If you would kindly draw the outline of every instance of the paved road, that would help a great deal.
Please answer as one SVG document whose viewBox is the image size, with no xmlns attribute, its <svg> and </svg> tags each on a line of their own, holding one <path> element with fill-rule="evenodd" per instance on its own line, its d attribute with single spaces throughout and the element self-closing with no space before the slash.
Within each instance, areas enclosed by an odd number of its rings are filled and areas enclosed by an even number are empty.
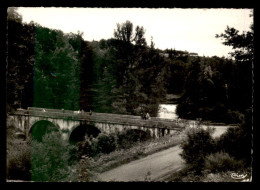
<svg viewBox="0 0 260 190">
<path fill-rule="evenodd" d="M 144 181 L 148 179 L 151 181 L 164 181 L 165 177 L 179 170 L 184 166 L 184 162 L 180 156 L 181 150 L 180 146 L 176 146 L 153 154 L 152 154 L 143 158 L 136 160 L 124 165 L 118 167 L 104 173 L 100 174 L 99 179 L 101 181 L 121 181 L 125 182 L 136 181 Z M 225 126 L 217 126 L 215 132 L 212 137 L 216 137 L 223 133 L 228 128 Z"/>
<path fill-rule="evenodd" d="M 182 168 L 184 163 L 179 154 L 181 150 L 179 146 L 174 147 L 170 148 L 137 160 L 131 162 L 106 172 L 102 173 L 99 177 L 100 181 L 122 181 L 126 182 L 133 181 L 145 181 L 145 178 L 149 178 L 150 181 L 163 181 L 163 178 Z"/>
</svg>

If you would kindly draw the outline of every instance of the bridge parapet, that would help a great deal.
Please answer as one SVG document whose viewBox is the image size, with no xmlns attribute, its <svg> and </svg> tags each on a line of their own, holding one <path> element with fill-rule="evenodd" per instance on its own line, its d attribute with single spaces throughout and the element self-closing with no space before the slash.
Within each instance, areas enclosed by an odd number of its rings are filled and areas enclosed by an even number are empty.
<svg viewBox="0 0 260 190">
<path fill-rule="evenodd" d="M 187 126 L 188 123 L 183 120 L 177 120 L 165 119 L 157 118 L 153 117 L 147 120 L 142 119 L 140 116 L 126 115 L 106 113 L 98 113 L 94 112 L 91 114 L 88 112 L 81 112 L 70 110 L 47 109 L 45 108 L 33 108 L 31 107 L 26 110 L 17 110 L 15 114 L 18 115 L 25 115 L 46 118 L 51 118 L 69 120 L 80 121 L 95 122 L 100 123 L 117 124 L 133 126 L 137 126 L 149 128 L 153 128 L 176 129 L 181 129 Z"/>
<path fill-rule="evenodd" d="M 72 114 L 76 111 L 71 110 L 57 109 L 44 108 L 32 107 L 28 107 L 28 109 L 27 110 L 31 112 L 34 111 L 44 111 L 45 109 L 45 112 L 49 112 L 62 113 Z"/>
</svg>

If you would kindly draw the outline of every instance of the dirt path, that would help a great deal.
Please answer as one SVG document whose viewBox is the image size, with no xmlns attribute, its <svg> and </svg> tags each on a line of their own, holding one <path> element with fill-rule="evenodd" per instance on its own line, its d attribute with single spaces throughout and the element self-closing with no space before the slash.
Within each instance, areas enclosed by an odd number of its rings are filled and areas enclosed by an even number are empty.
<svg viewBox="0 0 260 190">
<path fill-rule="evenodd" d="M 122 181 L 126 182 L 133 181 L 143 181 L 147 180 L 152 181 L 163 181 L 164 178 L 176 171 L 182 168 L 184 163 L 179 154 L 181 150 L 179 146 L 175 146 L 166 150 L 161 151 L 148 156 L 138 160 L 136 160 L 111 170 L 100 174 L 99 179 L 101 181 Z"/>
</svg>

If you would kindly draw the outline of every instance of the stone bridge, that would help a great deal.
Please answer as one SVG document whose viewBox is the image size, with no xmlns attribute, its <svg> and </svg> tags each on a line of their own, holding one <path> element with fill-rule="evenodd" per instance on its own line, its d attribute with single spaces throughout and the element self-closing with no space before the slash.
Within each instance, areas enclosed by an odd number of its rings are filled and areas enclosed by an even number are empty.
<svg viewBox="0 0 260 190">
<path fill-rule="evenodd" d="M 13 120 L 14 125 L 22 131 L 27 138 L 34 128 L 38 127 L 37 123 L 44 121 L 56 127 L 62 134 L 65 139 L 70 139 L 75 131 L 77 131 L 82 135 L 89 129 L 93 131 L 107 133 L 119 132 L 127 130 L 140 130 L 150 134 L 154 138 L 158 138 L 166 135 L 173 134 L 181 130 L 187 126 L 187 122 L 184 120 L 177 120 L 163 119 L 152 117 L 146 121 L 139 116 L 115 114 L 90 112 L 66 110 L 51 109 L 30 107 L 26 110 L 22 109 L 18 109 L 15 113 L 8 115 L 9 119 Z"/>
</svg>

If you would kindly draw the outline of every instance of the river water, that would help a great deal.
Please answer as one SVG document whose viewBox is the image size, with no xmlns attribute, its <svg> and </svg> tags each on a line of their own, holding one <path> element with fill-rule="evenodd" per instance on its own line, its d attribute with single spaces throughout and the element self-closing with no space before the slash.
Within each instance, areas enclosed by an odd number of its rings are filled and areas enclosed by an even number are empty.
<svg viewBox="0 0 260 190">
<path fill-rule="evenodd" d="M 177 104 L 161 104 L 160 103 L 158 112 L 157 116 L 158 118 L 169 119 L 177 119 L 178 117 L 177 113 L 176 115 L 176 110 Z"/>
<path fill-rule="evenodd" d="M 176 113 L 177 104 L 160 104 L 157 116 L 158 118 L 167 119 L 178 119 L 178 115 Z M 202 125 L 201 124 L 202 128 L 206 129 L 207 127 L 207 126 L 215 128 L 215 130 L 212 136 L 214 137 L 218 137 L 225 132 L 229 127 L 230 126 L 222 125 L 216 125 L 218 126 L 212 125 Z M 192 127 L 194 125 L 192 124 L 196 122 L 195 120 L 189 120 L 191 124 L 190 126 Z"/>
</svg>

